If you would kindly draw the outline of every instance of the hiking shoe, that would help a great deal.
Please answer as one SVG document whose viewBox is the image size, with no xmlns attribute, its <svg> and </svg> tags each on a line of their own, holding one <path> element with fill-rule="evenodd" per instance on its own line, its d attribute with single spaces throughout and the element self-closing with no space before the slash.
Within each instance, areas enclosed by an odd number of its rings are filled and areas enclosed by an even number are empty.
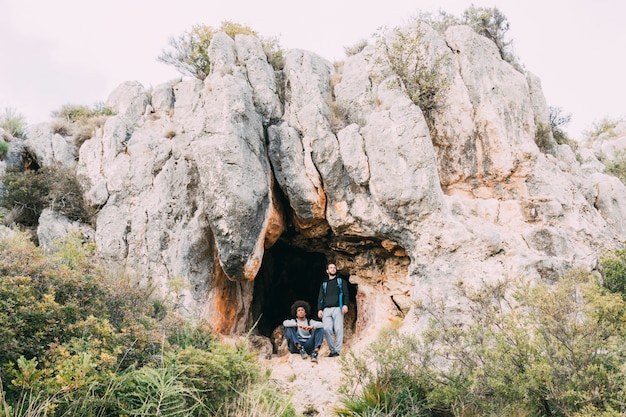
<svg viewBox="0 0 626 417">
<path fill-rule="evenodd" d="M 339 355 L 339 353 L 335 351 L 331 351 L 327 356 L 328 357 L 338 357 Z"/>
<path fill-rule="evenodd" d="M 302 358 L 302 359 L 306 359 L 308 356 L 308 354 L 304 348 L 305 347 L 301 347 L 299 352 Z"/>
<path fill-rule="evenodd" d="M 311 361 L 317 363 L 318 361 L 318 351 L 313 351 L 311 355 Z"/>
</svg>

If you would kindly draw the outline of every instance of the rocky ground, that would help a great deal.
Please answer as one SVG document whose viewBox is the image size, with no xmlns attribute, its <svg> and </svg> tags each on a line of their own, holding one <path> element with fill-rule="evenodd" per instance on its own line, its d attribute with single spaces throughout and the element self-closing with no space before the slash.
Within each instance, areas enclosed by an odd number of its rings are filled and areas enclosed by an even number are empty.
<svg viewBox="0 0 626 417">
<path fill-rule="evenodd" d="M 282 391 L 292 394 L 292 401 L 296 408 L 297 415 L 323 417 L 333 417 L 333 407 L 339 404 L 339 396 L 338 391 L 341 375 L 341 359 L 336 357 L 332 358 L 326 357 L 328 349 L 324 343 L 319 357 L 318 364 L 311 362 L 310 358 L 303 360 L 299 354 L 287 354 L 282 356 L 274 355 L 269 359 L 264 360 L 266 366 L 272 371 L 271 376 L 278 384 Z"/>
</svg>

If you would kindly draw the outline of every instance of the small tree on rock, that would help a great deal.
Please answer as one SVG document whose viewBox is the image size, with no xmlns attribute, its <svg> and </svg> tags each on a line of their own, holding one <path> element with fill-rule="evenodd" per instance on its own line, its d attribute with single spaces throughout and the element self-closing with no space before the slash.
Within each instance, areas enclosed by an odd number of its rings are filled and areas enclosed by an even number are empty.
<svg viewBox="0 0 626 417">
<path fill-rule="evenodd" d="M 164 50 L 157 60 L 166 64 L 174 66 L 178 71 L 184 75 L 188 75 L 203 80 L 208 76 L 210 69 L 210 61 L 208 55 L 208 48 L 215 32 L 211 27 L 203 25 L 196 25 L 188 32 L 186 32 L 176 38 L 173 37 L 169 39 L 170 50 Z"/>
<path fill-rule="evenodd" d="M 259 38 L 270 63 L 275 68 L 282 66 L 282 51 L 276 38 L 261 38 L 258 33 L 247 26 L 225 20 L 218 29 L 202 24 L 193 26 L 190 31 L 184 33 L 178 37 L 173 37 L 169 39 L 170 50 L 163 50 L 157 61 L 174 66 L 180 73 L 203 80 L 209 75 L 211 65 L 208 52 L 211 41 L 216 33 L 223 32 L 234 39 L 237 34 L 251 35 Z"/>
<path fill-rule="evenodd" d="M 508 20 L 504 14 L 496 7 L 490 8 L 471 6 L 463 12 L 463 23 L 469 25 L 478 33 L 493 41 L 499 49 L 502 59 L 506 60 L 509 54 L 507 50 L 510 47 L 511 41 L 506 41 L 505 37 L 510 27 Z"/>
</svg>

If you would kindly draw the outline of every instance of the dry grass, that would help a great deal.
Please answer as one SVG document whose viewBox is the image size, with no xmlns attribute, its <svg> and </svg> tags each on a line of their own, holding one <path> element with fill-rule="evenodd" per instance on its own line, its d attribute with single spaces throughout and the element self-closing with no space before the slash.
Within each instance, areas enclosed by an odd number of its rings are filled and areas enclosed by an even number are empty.
<svg viewBox="0 0 626 417">
<path fill-rule="evenodd" d="M 344 47 L 344 51 L 346 55 L 346 57 L 349 57 L 357 54 L 363 51 L 368 45 L 368 41 L 366 39 L 362 39 L 358 41 L 353 45 Z"/>
<path fill-rule="evenodd" d="M 96 129 L 102 127 L 106 121 L 108 117 L 114 115 L 113 110 L 105 106 L 101 103 L 97 103 L 91 108 L 87 106 L 73 105 L 65 105 L 59 110 L 51 112 L 55 119 L 52 125 L 52 131 L 66 137 L 72 137 L 76 146 L 80 147 L 85 141 L 93 137 Z"/>
<path fill-rule="evenodd" d="M 51 127 L 52 131 L 54 134 L 58 134 L 62 136 L 70 136 L 72 131 L 70 124 L 67 120 L 61 119 L 57 119 L 52 122 Z"/>
<path fill-rule="evenodd" d="M 349 110 L 346 106 L 339 102 L 334 101 L 329 104 L 330 111 L 329 118 L 329 122 L 332 132 L 336 133 L 350 124 L 350 117 Z"/>
<path fill-rule="evenodd" d="M 230 402 L 226 403 L 224 409 L 219 411 L 221 416 L 228 417 L 248 417 L 250 416 L 263 417 L 296 416 L 290 401 L 285 401 L 275 385 L 268 381 L 255 386 L 251 386 L 248 390 L 233 398 Z"/>
<path fill-rule="evenodd" d="M 329 119 L 329 123 L 332 131 L 336 133 L 350 124 L 350 119 L 349 108 L 344 103 L 336 101 L 334 95 L 334 88 L 341 82 L 343 74 L 344 62 L 342 61 L 334 62 L 335 72 L 331 75 L 330 84 L 331 92 L 333 92 L 331 98 L 327 102 L 330 110 Z"/>
</svg>

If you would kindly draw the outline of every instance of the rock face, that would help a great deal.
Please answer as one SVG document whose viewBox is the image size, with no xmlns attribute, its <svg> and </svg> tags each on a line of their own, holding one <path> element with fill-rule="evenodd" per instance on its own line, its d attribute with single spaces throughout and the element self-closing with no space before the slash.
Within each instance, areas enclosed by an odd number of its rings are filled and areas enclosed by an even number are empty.
<svg viewBox="0 0 626 417">
<path fill-rule="evenodd" d="M 443 104 L 428 113 L 412 102 L 378 44 L 346 59 L 341 69 L 313 53 L 296 49 L 286 52 L 284 69 L 278 75 L 268 63 L 256 37 L 216 35 L 210 46 L 211 72 L 204 82 L 194 79 L 158 85 L 150 96 L 139 83 L 124 83 L 112 93 L 107 104 L 118 111 L 79 148 L 77 164 L 55 135 L 38 134 L 38 144 L 27 142 L 44 165 L 55 162 L 73 166 L 84 181 L 86 198 L 98 211 L 94 235 L 100 257 L 112 266 L 125 268 L 178 300 L 181 309 L 193 317 L 205 319 L 222 333 L 244 333 L 258 322 L 257 330 L 268 338 L 298 297 L 314 303 L 326 262 L 335 262 L 349 278 L 353 290 L 347 337 L 366 338 L 393 317 L 406 315 L 415 300 L 430 292 L 452 298 L 457 281 L 477 286 L 480 282 L 516 275 L 549 280 L 571 267 L 595 268 L 602 250 L 616 248 L 626 239 L 626 187 L 618 180 L 605 174 L 597 154 L 581 152 L 580 163 L 568 145 L 557 145 L 550 134 L 542 138 L 542 149 L 535 143 L 542 126 L 549 126 L 547 107 L 538 78 L 520 73 L 501 58 L 494 44 L 461 25 L 440 34 L 424 26 L 424 39 L 430 44 L 430 59 L 439 59 L 449 87 Z"/>
</svg>

